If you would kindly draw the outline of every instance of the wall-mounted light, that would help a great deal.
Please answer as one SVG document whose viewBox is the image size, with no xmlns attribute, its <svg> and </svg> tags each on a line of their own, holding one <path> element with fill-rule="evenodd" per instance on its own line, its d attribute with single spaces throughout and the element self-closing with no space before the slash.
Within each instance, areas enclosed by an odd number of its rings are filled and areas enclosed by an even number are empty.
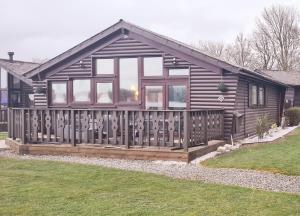
<svg viewBox="0 0 300 216">
<path fill-rule="evenodd" d="M 177 64 L 177 60 L 176 57 L 173 57 L 172 62 L 173 64 Z"/>
<path fill-rule="evenodd" d="M 80 60 L 79 63 L 80 67 L 83 68 L 84 68 L 84 64 L 82 60 Z"/>
</svg>

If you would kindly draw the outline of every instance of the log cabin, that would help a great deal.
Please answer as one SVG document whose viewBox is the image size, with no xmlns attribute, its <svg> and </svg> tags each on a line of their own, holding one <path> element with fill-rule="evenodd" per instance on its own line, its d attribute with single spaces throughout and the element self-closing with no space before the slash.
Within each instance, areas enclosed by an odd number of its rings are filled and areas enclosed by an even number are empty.
<svg viewBox="0 0 300 216">
<path fill-rule="evenodd" d="M 34 94 L 32 107 L 11 108 L 8 115 L 11 120 L 8 129 L 9 137 L 23 144 L 69 144 L 76 147 L 82 144 L 87 144 L 103 146 L 120 146 L 126 149 L 137 147 L 148 148 L 152 147 L 170 150 L 176 151 L 180 149 L 186 152 L 197 146 L 206 146 L 211 142 L 218 140 L 240 139 L 255 134 L 256 121 L 259 116 L 267 114 L 271 122 L 279 123 L 283 112 L 284 97 L 286 88 L 285 84 L 266 75 L 210 56 L 201 52 L 195 48 L 173 39 L 161 35 L 128 22 L 122 20 L 43 64 L 37 66 L 22 74 L 24 80 L 30 80 Z"/>
</svg>

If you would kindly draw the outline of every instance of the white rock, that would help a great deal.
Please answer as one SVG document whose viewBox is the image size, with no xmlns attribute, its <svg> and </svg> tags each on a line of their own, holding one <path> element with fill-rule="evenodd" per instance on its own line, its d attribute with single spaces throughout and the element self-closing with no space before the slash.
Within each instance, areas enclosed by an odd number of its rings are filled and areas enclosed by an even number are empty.
<svg viewBox="0 0 300 216">
<path fill-rule="evenodd" d="M 226 148 L 223 146 L 219 146 L 221 147 L 218 147 L 217 151 L 222 153 L 226 151 Z"/>
</svg>

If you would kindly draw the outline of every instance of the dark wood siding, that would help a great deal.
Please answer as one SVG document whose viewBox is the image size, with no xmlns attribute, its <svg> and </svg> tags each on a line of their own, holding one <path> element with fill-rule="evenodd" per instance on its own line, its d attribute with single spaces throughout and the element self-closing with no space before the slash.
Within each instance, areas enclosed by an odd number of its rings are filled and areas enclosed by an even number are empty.
<svg viewBox="0 0 300 216">
<path fill-rule="evenodd" d="M 300 87 L 295 87 L 295 91 L 294 102 L 294 106 L 300 106 Z"/>
<path fill-rule="evenodd" d="M 266 92 L 266 106 L 262 108 L 250 108 L 248 105 L 248 101 L 249 83 L 258 82 L 255 80 L 251 80 L 244 77 L 240 77 L 237 89 L 236 101 L 235 108 L 239 113 L 243 114 L 243 120 L 238 132 L 234 136 L 235 139 L 239 139 L 255 134 L 255 129 L 258 118 L 263 114 L 267 115 L 271 123 L 279 123 L 279 110 L 281 97 L 280 96 L 281 89 L 277 87 L 270 84 L 264 83 Z"/>
<path fill-rule="evenodd" d="M 47 107 L 47 94 L 40 93 L 34 93 L 34 106 L 37 107 Z M 37 89 L 40 88 L 46 89 L 47 87 L 47 82 L 45 81 L 33 81 L 33 88 L 34 92 L 36 92 Z"/>
</svg>

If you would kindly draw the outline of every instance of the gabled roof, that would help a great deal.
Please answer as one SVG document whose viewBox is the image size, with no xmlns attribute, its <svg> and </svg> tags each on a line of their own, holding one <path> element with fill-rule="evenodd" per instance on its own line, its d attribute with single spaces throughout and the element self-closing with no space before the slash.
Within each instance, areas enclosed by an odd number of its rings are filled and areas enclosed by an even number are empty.
<svg viewBox="0 0 300 216">
<path fill-rule="evenodd" d="M 267 80 L 270 82 L 283 86 L 285 86 L 283 83 L 273 80 L 269 77 L 255 71 L 229 63 L 221 59 L 210 56 L 191 46 L 168 37 L 164 36 L 130 23 L 123 20 L 120 21 L 108 28 L 86 40 L 76 46 L 57 56 L 25 74 L 26 77 L 31 78 L 36 75 L 52 67 L 69 58 L 79 52 L 89 47 L 95 43 L 118 31 L 124 34 L 126 31 L 133 32 L 146 38 L 154 41 L 158 43 L 176 50 L 185 54 L 191 56 L 211 65 L 228 71 L 233 73 L 240 74 L 247 76 L 255 77 Z"/>
<path fill-rule="evenodd" d="M 295 86 L 300 86 L 300 71 L 291 71 L 273 70 L 259 70 L 260 73 L 265 74 L 269 76 L 276 81 L 279 81 L 288 85 Z"/>
<path fill-rule="evenodd" d="M 0 59 L 0 67 L 2 67 L 6 70 L 11 74 L 21 80 L 30 85 L 31 85 L 31 79 L 29 79 L 25 77 L 24 76 L 25 73 L 39 66 L 39 64 L 31 62 L 20 61 L 16 60 L 11 61 L 6 59 Z"/>
</svg>

